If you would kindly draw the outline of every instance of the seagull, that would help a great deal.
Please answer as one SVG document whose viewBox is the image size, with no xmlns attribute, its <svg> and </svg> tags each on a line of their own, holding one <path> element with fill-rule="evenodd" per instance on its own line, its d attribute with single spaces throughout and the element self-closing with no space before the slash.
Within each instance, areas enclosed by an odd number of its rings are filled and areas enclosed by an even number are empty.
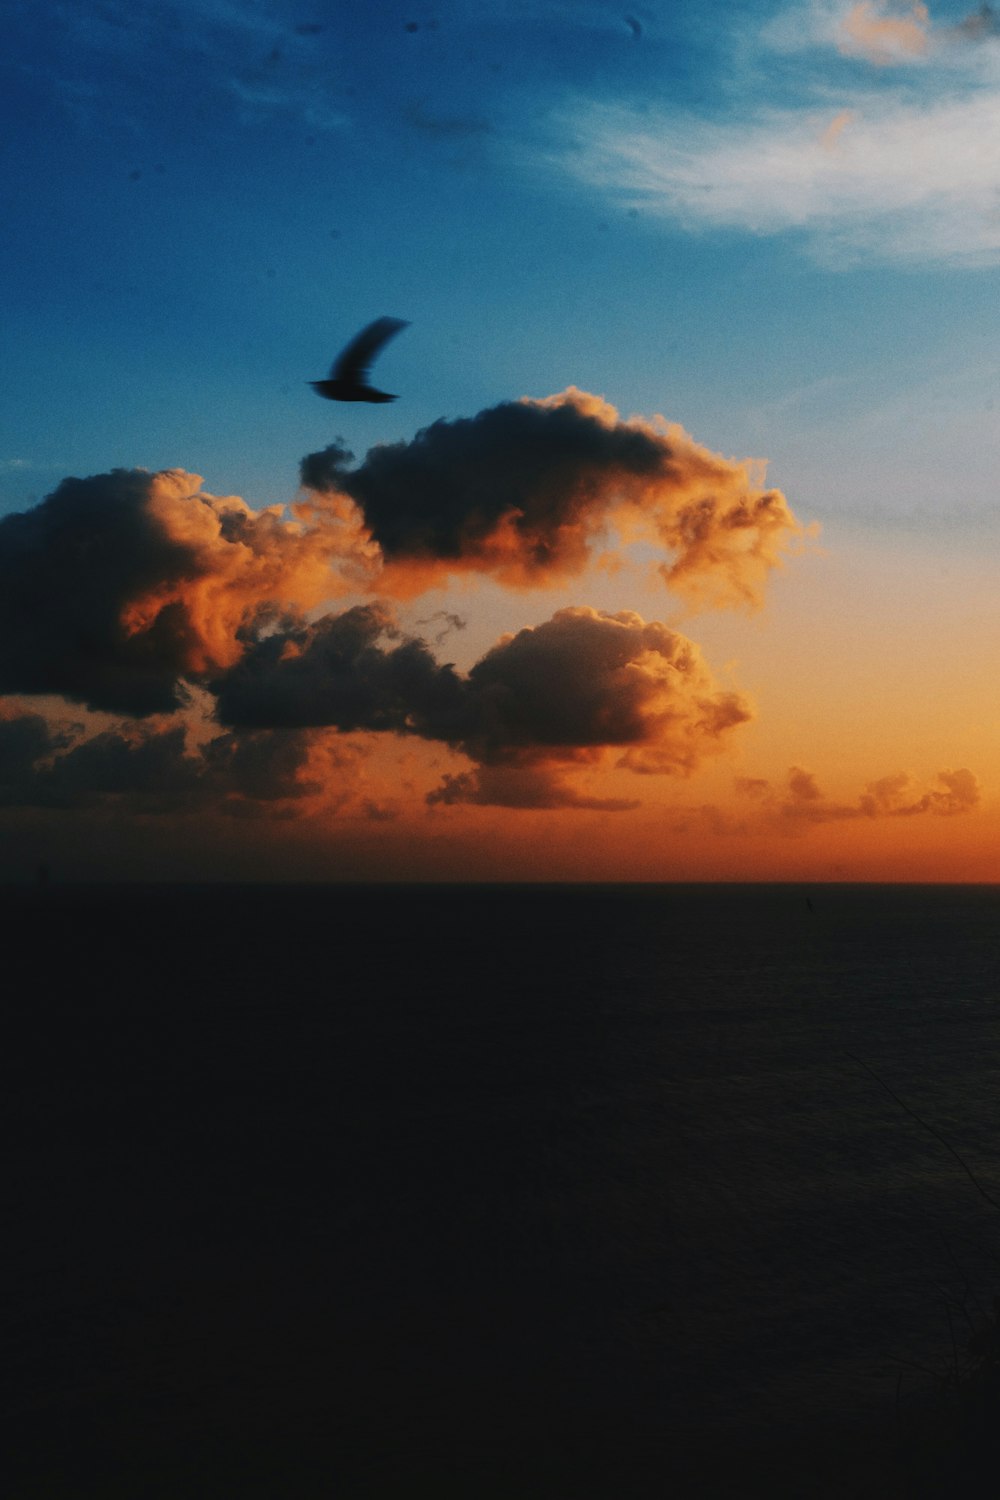
<svg viewBox="0 0 1000 1500">
<path fill-rule="evenodd" d="M 396 396 L 375 389 L 367 383 L 371 364 L 384 344 L 392 337 L 409 325 L 407 321 L 383 316 L 370 324 L 351 341 L 335 360 L 327 380 L 309 382 L 318 393 L 327 399 L 351 402 L 387 402 L 395 400 Z"/>
</svg>

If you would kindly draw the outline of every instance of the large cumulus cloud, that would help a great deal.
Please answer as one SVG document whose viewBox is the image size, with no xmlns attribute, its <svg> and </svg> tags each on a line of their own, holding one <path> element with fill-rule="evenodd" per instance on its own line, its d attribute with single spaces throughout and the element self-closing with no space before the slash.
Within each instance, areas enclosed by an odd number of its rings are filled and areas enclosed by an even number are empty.
<svg viewBox="0 0 1000 1500">
<path fill-rule="evenodd" d="M 617 812 L 638 805 L 635 799 L 592 794 L 572 781 L 571 773 L 612 765 L 635 772 L 688 776 L 752 713 L 742 696 L 719 688 L 694 643 L 665 625 L 630 612 L 607 614 L 587 608 L 563 609 L 541 624 L 504 637 L 465 674 L 438 660 L 424 641 L 403 635 L 386 606 L 372 603 L 310 621 L 266 619 L 246 632 L 241 659 L 209 682 L 213 714 L 223 731 L 191 746 L 186 723 L 177 717 L 55 734 L 43 716 L 11 707 L 0 721 L 0 797 L 9 804 L 72 808 L 112 804 L 147 813 L 215 806 L 242 813 L 253 803 L 306 798 L 328 792 L 339 765 L 318 766 L 314 751 L 324 732 L 391 734 L 438 742 L 472 761 L 473 770 L 448 775 L 428 799 L 432 806 L 465 802 L 529 808 L 583 807 Z"/>
<path fill-rule="evenodd" d="M 749 705 L 740 695 L 719 689 L 694 643 L 658 621 L 647 622 L 635 612 L 606 613 L 586 607 L 559 610 L 549 621 L 501 639 L 469 672 L 467 721 L 459 741 L 465 751 L 484 764 L 524 764 L 552 759 L 589 760 L 608 747 L 622 750 L 618 763 L 633 770 L 687 774 L 718 747 L 723 733 L 751 717 Z"/>
<path fill-rule="evenodd" d="M 314 525 L 281 519 L 279 506 L 255 513 L 241 499 L 202 494 L 200 477 L 181 471 L 118 470 L 85 479 L 66 479 L 38 508 L 0 519 L 0 693 L 59 694 L 96 708 L 141 715 L 172 710 L 182 701 L 179 679 L 195 680 L 232 664 L 242 654 L 242 632 L 277 604 L 313 606 L 337 591 L 330 560 L 344 542 L 332 511 Z"/>
<path fill-rule="evenodd" d="M 759 487 L 751 465 L 723 459 L 694 443 L 678 426 L 619 419 L 612 406 L 572 389 L 557 398 L 504 403 L 466 420 L 436 423 L 409 442 L 377 447 L 354 469 L 338 444 L 303 460 L 302 475 L 309 490 L 286 517 L 280 505 L 255 512 L 240 499 L 204 493 L 199 477 L 182 471 L 118 470 L 84 479 L 68 478 L 35 509 L 0 519 L 0 693 L 58 694 L 95 708 L 139 716 L 175 710 L 184 700 L 184 683 L 213 681 L 237 666 L 263 622 L 310 610 L 352 587 L 409 596 L 454 574 L 484 572 L 514 586 L 546 585 L 580 573 L 610 531 L 656 544 L 667 583 L 721 603 L 758 600 L 767 575 L 799 528 L 780 492 Z"/>
<path fill-rule="evenodd" d="M 617 765 L 636 772 L 687 775 L 722 746 L 725 735 L 752 715 L 745 698 L 719 688 L 694 643 L 665 625 L 630 612 L 610 614 L 587 608 L 564 609 L 542 624 L 504 637 L 463 676 L 436 660 L 423 641 L 401 637 L 384 607 L 364 606 L 260 637 L 233 669 L 212 684 L 221 721 L 245 727 L 327 725 L 343 730 L 389 731 L 445 742 L 477 763 L 478 771 L 448 778 L 432 802 L 489 801 L 512 806 L 597 805 L 562 781 L 555 768 L 595 765 L 614 752 Z M 635 805 L 619 799 L 597 799 L 603 807 Z"/>
<path fill-rule="evenodd" d="M 372 447 L 361 465 L 350 467 L 352 456 L 339 442 L 304 458 L 300 475 L 306 488 L 327 496 L 348 496 L 357 504 L 385 562 L 379 588 L 407 596 L 456 574 L 483 573 L 515 587 L 545 586 L 580 574 L 610 528 L 651 541 L 670 556 L 660 566 L 666 583 L 716 603 L 759 602 L 766 577 L 801 530 L 780 490 L 763 488 L 754 463 L 728 460 L 695 443 L 680 426 L 662 421 L 621 420 L 613 407 L 599 398 L 572 388 L 556 397 L 502 403 L 471 418 L 435 422 L 410 441 Z"/>
<path fill-rule="evenodd" d="M 400 631 L 385 596 L 413 594 L 454 574 L 487 573 L 509 587 L 542 586 L 579 574 L 612 539 L 652 542 L 666 582 L 725 603 L 754 600 L 798 526 L 779 491 L 763 489 L 751 466 L 718 457 L 660 419 L 624 421 L 601 399 L 573 389 L 554 398 L 503 403 L 467 420 L 436 423 L 408 442 L 374 448 L 358 467 L 339 443 L 303 461 L 304 489 L 293 504 L 254 511 L 239 498 L 208 495 L 195 474 L 134 469 L 65 480 L 34 510 L 0 519 L 0 695 L 55 696 L 117 719 L 60 728 L 25 706 L 0 713 L 0 797 L 6 804 L 72 808 L 112 805 L 141 812 L 306 803 L 342 771 L 329 747 L 332 734 L 413 736 L 463 756 L 472 768 L 446 771 L 430 802 L 620 810 L 636 802 L 587 785 L 587 773 L 615 767 L 638 773 L 689 775 L 751 714 L 746 700 L 717 686 L 694 644 L 660 622 L 578 608 L 502 638 L 464 674 L 438 656 L 460 617 L 441 610 L 422 623 L 446 622 L 431 643 Z M 336 613 L 329 602 L 347 588 L 370 599 Z M 215 727 L 188 732 L 206 712 Z"/>
</svg>

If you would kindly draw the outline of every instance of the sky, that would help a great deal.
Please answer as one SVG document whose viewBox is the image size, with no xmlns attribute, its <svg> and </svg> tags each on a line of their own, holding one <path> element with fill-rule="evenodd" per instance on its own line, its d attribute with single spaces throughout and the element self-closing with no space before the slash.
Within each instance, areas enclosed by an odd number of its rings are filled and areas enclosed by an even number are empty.
<svg viewBox="0 0 1000 1500">
<path fill-rule="evenodd" d="M 948 0 L 723 0 L 712 8 L 520 0 L 364 7 L 322 0 L 8 0 L 0 75 L 0 282 L 6 290 L 0 409 L 0 879 L 30 879 L 42 864 L 59 880 L 1000 880 L 1000 296 L 1000 12 Z M 357 331 L 380 316 L 406 320 L 372 370 L 391 404 L 328 403 L 310 389 Z"/>
</svg>

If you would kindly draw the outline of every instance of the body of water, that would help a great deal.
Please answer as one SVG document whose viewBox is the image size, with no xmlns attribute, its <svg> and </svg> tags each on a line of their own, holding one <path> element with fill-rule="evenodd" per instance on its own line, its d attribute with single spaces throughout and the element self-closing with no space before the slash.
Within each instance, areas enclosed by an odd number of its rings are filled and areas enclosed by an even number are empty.
<svg viewBox="0 0 1000 1500">
<path fill-rule="evenodd" d="M 948 1141 L 983 1188 L 1000 1202 L 1000 889 L 978 887 L 449 887 L 9 888 L 2 898 L 8 1122 L 15 1158 L 7 1196 L 14 1257 L 5 1322 L 5 1410 L 18 1496 L 524 1496 L 848 1493 L 837 1464 L 873 1473 L 875 1447 L 930 1391 L 929 1370 L 945 1370 L 1000 1288 L 1000 1218 L 958 1162 L 877 1080 Z"/>
</svg>

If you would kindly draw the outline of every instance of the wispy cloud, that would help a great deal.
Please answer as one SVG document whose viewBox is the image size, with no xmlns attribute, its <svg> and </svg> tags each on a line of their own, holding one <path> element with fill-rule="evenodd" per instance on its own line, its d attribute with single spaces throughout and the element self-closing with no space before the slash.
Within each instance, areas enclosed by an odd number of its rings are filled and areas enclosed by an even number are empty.
<svg viewBox="0 0 1000 1500">
<path fill-rule="evenodd" d="M 737 229 L 760 235 L 794 231 L 805 233 L 821 256 L 854 259 L 863 254 L 897 260 L 993 264 L 1000 255 L 1000 90 L 984 90 L 969 98 L 949 99 L 928 107 L 898 98 L 871 97 L 847 110 L 830 111 L 826 118 L 816 109 L 767 110 L 726 124 L 648 115 L 624 108 L 590 104 L 566 122 L 575 142 L 565 161 L 579 177 L 634 207 L 678 221 L 690 229 Z"/>
<path fill-rule="evenodd" d="M 893 10 L 879 0 L 859 0 L 841 21 L 838 44 L 843 52 L 859 51 L 870 61 L 878 65 L 888 65 L 926 53 L 928 46 L 929 12 L 922 0 L 916 0 L 900 9 Z"/>
<path fill-rule="evenodd" d="M 827 49 L 857 62 L 880 68 L 912 69 L 948 61 L 960 67 L 968 66 L 973 48 L 1000 33 L 1000 19 L 991 4 L 985 3 L 956 22 L 937 18 L 922 0 L 806 0 L 777 13 L 762 27 L 758 41 L 764 49 L 788 54 Z"/>
<path fill-rule="evenodd" d="M 848 263 L 861 259 L 985 266 L 1000 259 L 1000 51 L 992 12 L 979 13 L 957 26 L 934 28 L 922 4 L 893 10 L 873 3 L 798 8 L 755 37 L 752 67 L 743 61 L 720 91 L 721 108 L 714 118 L 630 101 L 576 101 L 555 122 L 563 141 L 555 157 L 563 169 L 626 206 L 694 230 L 735 230 L 757 235 L 798 234 L 824 262 Z M 758 69 L 782 52 L 781 105 L 761 104 Z M 888 63 L 921 65 L 889 69 Z"/>
</svg>

